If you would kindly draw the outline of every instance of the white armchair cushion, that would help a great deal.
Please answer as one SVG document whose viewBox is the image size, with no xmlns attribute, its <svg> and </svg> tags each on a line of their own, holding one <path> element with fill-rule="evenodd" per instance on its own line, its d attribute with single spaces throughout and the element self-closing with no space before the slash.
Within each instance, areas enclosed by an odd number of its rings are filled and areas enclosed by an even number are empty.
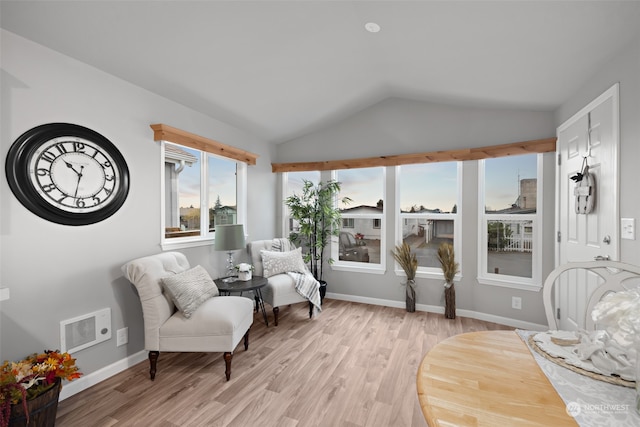
<svg viewBox="0 0 640 427">
<path fill-rule="evenodd" d="M 163 278 L 162 281 L 166 291 L 178 309 L 186 318 L 190 318 L 200 305 L 209 299 L 219 295 L 219 290 L 208 273 L 201 265 L 195 267 L 177 274 L 171 275 Z"/>
<path fill-rule="evenodd" d="M 289 272 L 298 272 L 303 273 L 307 269 L 302 257 L 301 247 L 292 251 L 284 252 L 269 251 L 267 250 L 261 250 L 263 269 L 263 275 L 268 278 L 278 274 Z"/>
<path fill-rule="evenodd" d="M 187 319 L 182 312 L 176 312 L 159 330 L 161 351 L 210 351 L 215 348 L 221 351 L 232 351 L 242 338 L 253 322 L 253 300 L 248 298 L 237 296 L 218 296 L 207 300 Z"/>
</svg>

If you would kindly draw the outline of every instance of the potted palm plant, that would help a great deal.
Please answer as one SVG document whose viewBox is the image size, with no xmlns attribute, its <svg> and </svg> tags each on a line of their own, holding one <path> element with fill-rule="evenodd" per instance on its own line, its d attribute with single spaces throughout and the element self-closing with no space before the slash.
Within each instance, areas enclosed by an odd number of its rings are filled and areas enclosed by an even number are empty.
<svg viewBox="0 0 640 427">
<path fill-rule="evenodd" d="M 407 312 L 415 312 L 415 301 L 416 297 L 415 288 L 415 277 L 418 265 L 416 254 L 411 252 L 411 247 L 404 241 L 402 245 L 396 246 L 394 250 L 391 251 L 394 258 L 403 269 L 407 277 L 406 286 L 406 308 Z"/>
<path fill-rule="evenodd" d="M 299 228 L 289 234 L 289 240 L 296 244 L 303 247 L 304 259 L 309 265 L 311 273 L 320 283 L 320 295 L 322 301 L 326 292 L 326 283 L 323 279 L 323 268 L 325 260 L 330 264 L 335 261 L 331 258 L 325 259 L 325 249 L 329 243 L 331 235 L 338 235 L 341 217 L 340 211 L 334 201 L 340 190 L 340 183 L 334 180 L 316 183 L 304 179 L 301 194 L 294 194 L 285 199 L 285 204 L 289 210 L 290 217 L 296 220 Z M 350 203 L 349 197 L 342 197 L 341 203 Z"/>
<path fill-rule="evenodd" d="M 438 249 L 438 258 L 440 262 L 445 281 L 444 285 L 445 301 L 445 318 L 451 319 L 455 319 L 456 315 L 455 293 L 454 280 L 455 275 L 459 272 L 459 265 L 455 260 L 455 256 L 453 246 L 449 243 L 441 243 Z"/>
</svg>

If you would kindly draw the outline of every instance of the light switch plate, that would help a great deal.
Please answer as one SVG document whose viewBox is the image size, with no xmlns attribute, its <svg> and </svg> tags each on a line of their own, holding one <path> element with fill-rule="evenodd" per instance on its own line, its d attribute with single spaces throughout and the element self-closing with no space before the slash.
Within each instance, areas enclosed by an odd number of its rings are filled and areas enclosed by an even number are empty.
<svg viewBox="0 0 640 427">
<path fill-rule="evenodd" d="M 621 239 L 635 240 L 635 218 L 621 218 Z"/>
</svg>

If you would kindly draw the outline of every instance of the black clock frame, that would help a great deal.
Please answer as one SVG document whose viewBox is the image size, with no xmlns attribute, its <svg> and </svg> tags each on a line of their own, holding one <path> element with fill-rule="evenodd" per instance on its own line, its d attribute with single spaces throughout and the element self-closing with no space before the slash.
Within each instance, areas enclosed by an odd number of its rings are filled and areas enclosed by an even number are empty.
<svg viewBox="0 0 640 427">
<path fill-rule="evenodd" d="M 113 143 L 100 134 L 88 128 L 78 125 L 66 123 L 50 123 L 38 126 L 27 131 L 17 138 L 8 151 L 5 167 L 8 183 L 14 195 L 28 210 L 40 217 L 55 223 L 74 226 L 87 225 L 99 222 L 111 216 L 121 208 L 127 197 L 129 189 L 129 172 L 127 164 L 123 156 Z M 111 156 L 120 175 L 121 183 L 112 201 L 98 211 L 73 213 L 58 208 L 45 201 L 35 188 L 29 176 L 29 166 L 30 160 L 39 147 L 52 139 L 61 137 L 76 137 L 83 138 L 97 145 Z"/>
</svg>

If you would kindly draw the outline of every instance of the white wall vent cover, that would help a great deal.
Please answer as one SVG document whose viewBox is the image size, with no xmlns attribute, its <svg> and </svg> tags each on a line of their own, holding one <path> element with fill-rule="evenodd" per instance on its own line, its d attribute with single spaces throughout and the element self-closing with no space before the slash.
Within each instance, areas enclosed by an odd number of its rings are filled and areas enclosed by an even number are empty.
<svg viewBox="0 0 640 427">
<path fill-rule="evenodd" d="M 64 320 L 60 322 L 61 351 L 70 353 L 81 350 L 107 340 L 111 338 L 111 311 L 109 307 L 101 310 L 90 313 L 70 319 Z"/>
</svg>

